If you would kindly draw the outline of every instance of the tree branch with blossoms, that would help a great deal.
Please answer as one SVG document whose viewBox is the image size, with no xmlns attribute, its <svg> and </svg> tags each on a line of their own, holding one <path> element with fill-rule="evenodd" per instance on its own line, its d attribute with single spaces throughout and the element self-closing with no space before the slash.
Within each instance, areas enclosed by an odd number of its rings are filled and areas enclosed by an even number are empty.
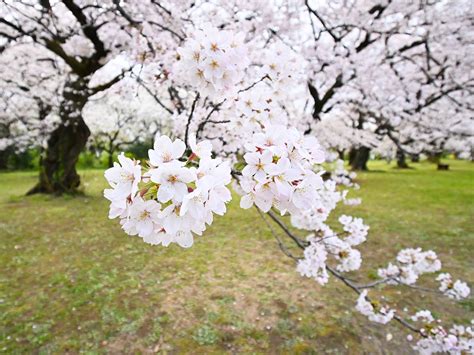
<svg viewBox="0 0 474 355">
<path fill-rule="evenodd" d="M 440 271 L 441 263 L 433 251 L 424 251 L 419 248 L 400 250 L 395 261 L 378 270 L 379 280 L 366 284 L 359 283 L 344 273 L 360 270 L 363 258 L 357 247 L 366 241 L 369 229 L 360 218 L 342 215 L 338 219 L 343 232 L 337 233 L 326 222 L 339 203 L 356 204 L 347 198 L 347 191 L 336 186 L 357 187 L 353 176 L 339 163 L 328 179 L 322 166 L 326 159 L 326 153 L 315 137 L 304 133 L 290 124 L 291 112 L 285 109 L 288 101 L 284 94 L 287 87 L 294 83 L 298 62 L 294 54 L 279 47 L 270 47 L 270 56 L 259 56 L 262 61 L 255 69 L 249 66 L 249 55 L 244 36 L 205 25 L 199 29 L 178 48 L 178 58 L 170 74 L 174 85 L 190 88 L 197 94 L 186 96 L 191 106 L 177 117 L 183 131 L 175 133 L 178 138 L 173 141 L 166 135 L 157 136 L 146 167 L 122 154 L 114 167 L 106 171 L 105 175 L 111 186 L 103 195 L 111 202 L 109 218 L 119 218 L 123 229 L 128 235 L 136 235 L 148 244 L 167 246 L 173 243 L 185 248 L 192 247 L 196 235 L 201 236 L 212 222 L 215 214 L 223 216 L 232 197 L 229 187 L 233 177 L 233 188 L 240 196 L 240 207 L 246 210 L 254 206 L 270 230 L 283 254 L 295 261 L 297 272 L 325 286 L 333 276 L 358 295 L 355 309 L 371 321 L 384 324 L 394 320 L 419 336 L 414 349 L 423 352 L 445 351 L 449 352 L 472 351 L 473 332 L 470 327 L 455 326 L 449 331 L 437 324 L 429 311 L 418 312 L 408 320 L 398 314 L 397 310 L 370 298 L 368 290 L 384 285 L 414 285 L 421 275 Z M 455 300 L 469 296 L 469 286 L 460 280 L 454 281 L 449 274 L 442 273 L 436 278 L 440 283 L 439 291 Z M 212 114 L 219 115 L 213 133 L 234 150 L 223 155 L 209 140 L 196 141 Z M 304 240 L 277 215 L 288 216 L 292 227 L 310 234 Z M 299 255 L 287 246 L 274 225 L 300 250 Z M 204 108 L 196 105 L 202 96 Z"/>
</svg>

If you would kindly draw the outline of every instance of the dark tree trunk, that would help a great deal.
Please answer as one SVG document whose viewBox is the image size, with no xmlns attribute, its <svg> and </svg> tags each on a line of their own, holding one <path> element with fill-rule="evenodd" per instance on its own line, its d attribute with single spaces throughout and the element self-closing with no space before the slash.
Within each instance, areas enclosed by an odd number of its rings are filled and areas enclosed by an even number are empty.
<svg viewBox="0 0 474 355">
<path fill-rule="evenodd" d="M 0 152 L 0 170 L 6 170 L 8 167 L 8 160 L 11 152 L 10 148 L 8 148 Z"/>
<path fill-rule="evenodd" d="M 420 155 L 418 154 L 411 154 L 410 157 L 411 157 L 411 161 L 414 163 L 418 163 L 420 160 Z"/>
<path fill-rule="evenodd" d="M 348 155 L 349 163 L 351 165 L 352 165 L 354 161 L 357 154 L 357 148 L 351 148 Z"/>
<path fill-rule="evenodd" d="M 429 152 L 427 160 L 431 162 L 437 164 L 440 162 L 442 153 L 430 153 Z"/>
<path fill-rule="evenodd" d="M 397 167 L 401 169 L 405 169 L 409 168 L 408 164 L 406 162 L 406 156 L 403 150 L 399 149 L 398 148 L 396 153 L 397 163 Z"/>
<path fill-rule="evenodd" d="M 344 160 L 344 150 L 338 150 L 338 153 L 339 159 Z"/>
<path fill-rule="evenodd" d="M 437 170 L 449 170 L 449 166 L 450 165 L 441 163 L 442 152 L 438 152 L 440 153 L 430 153 L 428 156 L 428 161 L 429 161 L 437 165 Z"/>
<path fill-rule="evenodd" d="M 109 168 L 113 167 L 114 160 L 113 157 L 113 152 L 108 152 L 108 166 Z"/>
<path fill-rule="evenodd" d="M 41 160 L 39 183 L 27 194 L 42 193 L 60 194 L 65 192 L 72 193 L 76 191 L 80 184 L 80 178 L 76 170 L 76 164 L 80 154 L 84 148 L 90 133 L 89 129 L 82 119 L 67 125 L 62 123 L 53 131 L 48 141 L 46 154 Z"/>
<path fill-rule="evenodd" d="M 40 162 L 40 172 L 38 184 L 28 192 L 28 194 L 41 193 L 55 194 L 70 193 L 76 192 L 80 184 L 80 178 L 76 170 L 76 163 L 87 142 L 90 132 L 82 117 L 81 113 L 84 106 L 87 101 L 87 82 L 80 78 L 72 82 L 67 85 L 63 94 L 64 100 L 60 108 L 60 114 L 61 122 L 48 139 L 46 151 Z"/>
<path fill-rule="evenodd" d="M 366 171 L 368 170 L 367 165 L 370 155 L 370 148 L 362 146 L 356 149 L 354 147 L 351 151 L 350 156 L 352 155 L 352 159 L 350 163 L 352 170 L 359 170 Z"/>
</svg>

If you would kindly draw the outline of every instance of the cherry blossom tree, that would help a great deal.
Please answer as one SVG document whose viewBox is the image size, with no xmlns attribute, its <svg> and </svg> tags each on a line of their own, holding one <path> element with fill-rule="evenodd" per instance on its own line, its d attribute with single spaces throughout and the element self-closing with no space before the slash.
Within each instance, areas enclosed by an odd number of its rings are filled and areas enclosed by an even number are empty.
<svg viewBox="0 0 474 355">
<path fill-rule="evenodd" d="M 309 88 L 314 101 L 313 117 L 317 120 L 326 118 L 330 120 L 335 110 L 343 110 L 353 121 L 352 127 L 374 132 L 382 139 L 387 135 L 397 147 L 399 167 L 405 166 L 404 154 L 413 150 L 406 147 L 417 143 L 418 137 L 424 135 L 430 143 L 439 146 L 433 150 L 438 152 L 443 150 L 443 142 L 456 134 L 449 128 L 454 123 L 464 122 L 472 117 L 472 107 L 468 99 L 472 93 L 472 61 L 466 60 L 473 47 L 468 35 L 472 26 L 469 17 L 472 4 L 468 1 L 440 2 L 410 1 L 357 1 L 325 3 L 306 1 L 312 32 L 313 45 L 306 50 L 319 60 L 311 61 L 314 74 L 310 75 Z M 353 169 L 364 169 L 371 142 L 359 141 L 360 148 L 354 153 Z M 454 113 L 457 117 L 445 126 L 441 123 L 452 118 Z M 412 133 L 406 138 L 407 130 Z M 463 131 L 467 137 L 469 132 Z M 425 151 L 429 150 L 425 144 Z"/>
<path fill-rule="evenodd" d="M 133 21 L 122 7 L 119 1 L 106 1 L 98 3 L 91 1 L 16 1 L 2 0 L 0 10 L 0 34 L 2 38 L 2 57 L 18 46 L 27 46 L 30 54 L 30 60 L 42 57 L 50 57 L 60 66 L 63 76 L 57 79 L 62 83 L 58 113 L 60 120 L 49 137 L 42 163 L 39 183 L 31 192 L 59 193 L 73 191 L 78 187 L 80 180 L 75 168 L 79 154 L 86 145 L 90 132 L 82 116 L 82 110 L 91 97 L 109 88 L 123 78 L 125 69 L 101 82 L 94 81 L 94 76 L 119 54 L 133 46 L 141 34 L 140 21 Z M 156 28 L 163 32 L 166 27 L 160 24 L 161 5 L 157 3 L 146 3 L 139 1 L 135 4 L 144 13 L 154 13 Z M 19 70 L 14 63 L 9 63 L 10 70 Z M 155 13 L 151 9 L 145 11 L 147 5 L 159 9 Z M 159 35 L 153 40 L 160 41 Z"/>
<path fill-rule="evenodd" d="M 2 113 L 0 117 L 1 132 L 0 139 L 0 146 L 1 164 L 4 168 L 9 155 L 33 148 L 42 149 L 54 125 L 58 120 L 58 111 L 59 103 L 57 99 L 57 94 L 61 89 L 61 71 L 54 59 L 48 56 L 38 57 L 34 61 L 29 58 L 31 47 L 19 45 L 3 53 L 0 57 L 0 71 L 1 103 Z M 10 65 L 14 61 L 18 66 L 18 70 L 11 70 Z"/>
<path fill-rule="evenodd" d="M 74 191 L 80 181 L 74 166 L 93 129 L 96 145 L 106 136 L 109 154 L 123 143 L 157 133 L 146 165 L 120 154 L 117 162 L 104 174 L 110 185 L 103 193 L 110 202 L 109 218 L 118 218 L 124 231 L 152 245 L 191 247 L 196 236 L 202 236 L 216 215 L 224 215 L 231 197 L 230 184 L 239 195 L 241 208 L 256 208 L 271 230 L 282 252 L 294 261 L 298 273 L 323 285 L 335 278 L 356 295 L 355 308 L 372 322 L 382 323 L 397 322 L 417 337 L 413 347 L 421 352 L 473 352 L 473 330 L 468 326 L 443 327 L 428 310 L 411 315 L 374 297 L 384 286 L 416 288 L 421 275 L 439 273 L 442 264 L 434 251 L 411 248 L 402 249 L 386 267 L 378 269 L 378 279 L 368 284 L 345 273 L 359 270 L 363 259 L 359 246 L 366 241 L 369 229 L 359 217 L 340 215 L 335 226 L 327 220 L 338 204 L 358 205 L 359 199 L 347 199 L 347 189 L 336 186 L 357 187 L 339 161 L 329 179 L 322 166 L 332 151 L 350 151 L 352 169 L 365 169 L 370 151 L 389 140 L 400 154 L 454 149 L 453 136 L 466 135 L 463 152 L 470 143 L 471 91 L 470 63 L 467 59 L 469 44 L 469 2 L 381 1 L 153 1 L 15 1 L 2 0 L 0 24 L 2 57 L 25 46 L 38 64 L 43 57 L 52 59 L 44 63 L 58 72 L 56 81 L 47 86 L 47 94 L 58 93 L 57 114 L 59 121 L 48 138 L 39 183 L 34 192 Z M 458 300 L 469 296 L 469 285 L 444 272 L 436 276 L 439 294 Z M 145 98 L 153 109 L 141 111 Z M 133 81 L 135 98 L 126 87 Z"/>
<path fill-rule="evenodd" d="M 91 149 L 99 154 L 105 152 L 108 156 L 108 165 L 112 168 L 114 154 L 134 144 L 152 142 L 155 135 L 159 132 L 165 130 L 163 116 L 167 113 L 156 102 L 153 97 L 132 78 L 126 77 L 119 83 L 115 85 L 110 89 L 91 98 L 84 108 L 83 113 L 84 119 L 91 131 L 91 137 L 88 143 Z"/>
</svg>

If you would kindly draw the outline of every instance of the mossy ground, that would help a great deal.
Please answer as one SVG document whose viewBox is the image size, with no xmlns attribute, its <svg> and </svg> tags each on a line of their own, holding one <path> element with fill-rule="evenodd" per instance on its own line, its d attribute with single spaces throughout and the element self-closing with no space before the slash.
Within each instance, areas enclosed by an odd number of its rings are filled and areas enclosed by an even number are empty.
<svg viewBox="0 0 474 355">
<path fill-rule="evenodd" d="M 106 184 L 101 170 L 86 170 L 81 172 L 85 186 L 85 195 L 77 197 L 23 196 L 35 182 L 36 174 L 29 172 L 0 174 L 0 349 L 1 353 L 143 353 L 160 352 L 183 353 L 221 353 L 225 351 L 244 353 L 410 353 L 405 332 L 395 324 L 380 326 L 372 324 L 354 311 L 355 296 L 333 278 L 325 288 L 299 276 L 292 261 L 283 256 L 268 229 L 255 210 L 240 210 L 237 197 L 233 200 L 225 217 L 217 219 L 191 249 L 152 247 L 122 232 L 118 223 L 107 219 L 108 202 L 100 194 Z M 398 170 L 383 162 L 370 162 L 370 172 L 359 174 L 360 191 L 351 192 L 351 196 L 364 198 L 361 206 L 343 206 L 339 211 L 363 217 L 370 226 L 369 239 L 361 249 L 365 257 L 361 274 L 367 281 L 402 248 L 418 246 L 435 250 L 441 258 L 446 270 L 474 285 L 472 252 L 474 248 L 474 164 L 450 160 L 451 171 L 439 172 L 429 163 L 412 164 L 414 169 Z M 386 299 L 413 313 L 417 304 L 424 304 L 447 321 L 467 323 L 474 317 L 474 305 L 472 298 L 459 304 L 447 299 L 440 301 L 429 293 L 386 288 Z M 386 333 L 395 335 L 392 341 L 386 342 Z"/>
</svg>

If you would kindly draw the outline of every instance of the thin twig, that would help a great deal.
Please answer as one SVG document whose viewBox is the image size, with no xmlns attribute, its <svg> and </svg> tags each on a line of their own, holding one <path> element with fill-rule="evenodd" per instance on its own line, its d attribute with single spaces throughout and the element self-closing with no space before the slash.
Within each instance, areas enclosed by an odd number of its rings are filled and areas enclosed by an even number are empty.
<svg viewBox="0 0 474 355">
<path fill-rule="evenodd" d="M 326 269 L 333 275 L 340 280 L 347 286 L 352 289 L 352 290 L 358 294 L 361 294 L 361 288 L 345 278 L 344 276 L 332 268 L 330 266 L 326 265 Z M 402 318 L 397 315 L 394 315 L 393 319 L 394 319 L 401 324 L 412 331 L 417 333 L 421 335 L 422 336 L 427 337 L 421 331 L 421 330 L 415 327 Z M 366 299 L 370 302 L 372 301 L 366 295 Z"/>
<path fill-rule="evenodd" d="M 274 222 L 278 224 L 283 230 L 301 249 L 305 249 L 309 244 L 309 243 L 303 240 L 302 240 L 296 236 L 286 227 L 284 223 L 280 221 L 273 211 L 269 210 L 271 211 L 268 211 L 268 215 L 272 218 Z"/>
<path fill-rule="evenodd" d="M 245 88 L 238 91 L 238 93 L 241 93 L 249 90 L 255 86 L 259 83 L 266 79 L 272 80 L 271 79 L 267 74 L 260 79 L 249 86 Z"/>
<path fill-rule="evenodd" d="M 158 96 L 153 93 L 147 86 L 139 76 L 135 76 L 136 79 L 139 84 L 140 85 L 147 91 L 158 104 L 168 112 L 168 113 L 173 114 L 173 110 L 172 110 L 162 103 L 162 102 L 158 97 Z"/>
<path fill-rule="evenodd" d="M 261 210 L 256 206 L 255 206 L 257 210 L 261 217 L 269 228 L 271 232 L 277 241 L 280 248 L 284 254 L 296 261 L 300 260 L 292 254 L 284 244 L 281 239 L 275 231 L 271 224 L 266 220 Z"/>
<path fill-rule="evenodd" d="M 194 111 L 198 100 L 199 100 L 200 95 L 201 94 L 197 93 L 195 98 L 192 104 L 191 109 L 186 126 L 185 133 L 185 144 L 187 148 L 189 146 L 188 143 L 189 128 L 191 121 L 193 117 Z"/>
</svg>

